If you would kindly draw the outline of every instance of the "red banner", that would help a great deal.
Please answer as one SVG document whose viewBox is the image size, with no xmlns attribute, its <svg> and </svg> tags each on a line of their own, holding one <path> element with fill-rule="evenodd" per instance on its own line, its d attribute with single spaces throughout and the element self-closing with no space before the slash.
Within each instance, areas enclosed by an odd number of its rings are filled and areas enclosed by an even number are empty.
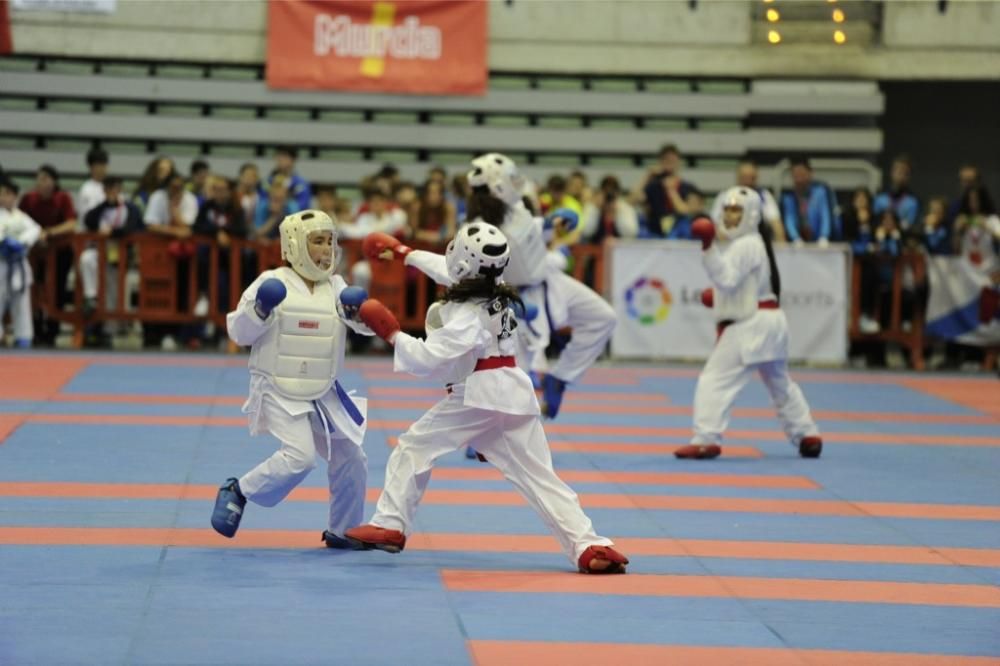
<svg viewBox="0 0 1000 666">
<path fill-rule="evenodd" d="M 5 55 L 13 52 L 13 45 L 8 0 L 0 0 L 0 55 Z"/>
<path fill-rule="evenodd" d="M 487 0 L 406 0 L 386 1 L 344 0 L 269 0 L 266 78 L 269 87 L 291 89 L 318 89 L 417 94 L 485 94 L 488 80 L 487 55 Z"/>
</svg>

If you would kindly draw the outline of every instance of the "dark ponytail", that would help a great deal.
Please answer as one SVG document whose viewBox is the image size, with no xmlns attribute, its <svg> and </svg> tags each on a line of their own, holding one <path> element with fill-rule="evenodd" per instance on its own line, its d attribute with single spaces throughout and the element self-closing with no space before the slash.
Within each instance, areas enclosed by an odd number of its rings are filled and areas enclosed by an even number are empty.
<svg viewBox="0 0 1000 666">
<path fill-rule="evenodd" d="M 505 308 L 515 304 L 523 310 L 524 305 L 519 293 L 516 289 L 503 282 L 498 283 L 494 275 L 486 275 L 481 277 L 465 279 L 450 287 L 443 293 L 442 302 L 464 302 L 472 299 L 487 301 L 500 300 L 501 306 Z"/>
<path fill-rule="evenodd" d="M 507 213 L 507 205 L 501 200 L 493 196 L 485 184 L 473 187 L 468 199 L 466 213 L 466 220 L 470 221 L 480 218 L 485 222 L 499 228 L 503 223 Z"/>
<path fill-rule="evenodd" d="M 758 226 L 758 230 L 763 240 L 769 263 L 771 288 L 777 300 L 780 302 L 781 280 L 776 261 L 772 245 L 773 231 L 767 222 L 762 221 Z"/>
</svg>

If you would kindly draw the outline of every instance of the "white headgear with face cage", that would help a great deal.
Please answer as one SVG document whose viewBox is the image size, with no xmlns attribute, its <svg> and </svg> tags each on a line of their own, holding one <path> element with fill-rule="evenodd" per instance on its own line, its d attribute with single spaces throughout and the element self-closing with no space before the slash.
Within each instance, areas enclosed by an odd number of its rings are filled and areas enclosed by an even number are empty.
<svg viewBox="0 0 1000 666">
<path fill-rule="evenodd" d="M 472 161 L 473 169 L 467 173 L 467 179 L 470 186 L 486 186 L 492 195 L 511 207 L 521 200 L 525 184 L 525 180 L 512 160 L 504 155 L 497 153 L 489 153 L 478 157 Z"/>
<path fill-rule="evenodd" d="M 328 279 L 335 269 L 339 258 L 336 226 L 332 218 L 321 210 L 307 210 L 284 217 L 279 226 L 282 259 L 288 262 L 297 273 L 306 279 L 317 281 Z M 308 241 L 310 234 L 328 231 L 332 233 L 333 249 L 330 266 L 324 270 L 315 264 L 309 254 Z"/>
<path fill-rule="evenodd" d="M 456 282 L 467 279 L 493 275 L 499 282 L 510 258 L 510 248 L 506 237 L 498 228 L 478 218 L 461 227 L 446 249 L 446 263 L 449 276 Z"/>
<path fill-rule="evenodd" d="M 757 231 L 761 218 L 761 195 L 754 189 L 742 186 L 735 186 L 720 194 L 723 204 L 723 218 L 717 222 L 717 229 L 724 238 L 734 239 Z M 727 228 L 724 221 L 726 207 L 741 207 L 743 212 L 738 226 L 731 228 Z"/>
</svg>

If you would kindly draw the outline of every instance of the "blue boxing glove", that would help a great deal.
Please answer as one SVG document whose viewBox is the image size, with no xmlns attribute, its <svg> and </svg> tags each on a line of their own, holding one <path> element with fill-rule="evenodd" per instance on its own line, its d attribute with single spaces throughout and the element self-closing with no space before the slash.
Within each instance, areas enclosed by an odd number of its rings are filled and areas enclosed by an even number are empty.
<svg viewBox="0 0 1000 666">
<path fill-rule="evenodd" d="M 577 213 L 571 209 L 567 208 L 561 208 L 556 210 L 545 218 L 545 229 L 555 229 L 558 233 L 565 234 L 570 233 L 576 229 L 579 223 L 579 217 Z"/>
<path fill-rule="evenodd" d="M 357 313 L 362 303 L 369 298 L 365 289 L 357 286 L 348 286 L 340 292 L 339 299 L 343 307 L 346 317 L 350 319 L 357 319 Z"/>
<path fill-rule="evenodd" d="M 0 244 L 0 256 L 9 261 L 15 261 L 19 260 L 25 256 L 25 248 L 24 244 L 12 238 L 5 238 Z"/>
<path fill-rule="evenodd" d="M 538 316 L 539 312 L 538 306 L 532 303 L 524 303 L 523 307 L 516 302 L 512 304 L 512 306 L 516 317 L 526 322 L 531 322 Z"/>
<path fill-rule="evenodd" d="M 266 319 L 274 308 L 278 306 L 285 298 L 287 294 L 287 290 L 284 284 L 279 279 L 273 278 L 269 278 L 262 283 L 258 289 L 254 308 L 257 315 L 262 319 Z"/>
</svg>

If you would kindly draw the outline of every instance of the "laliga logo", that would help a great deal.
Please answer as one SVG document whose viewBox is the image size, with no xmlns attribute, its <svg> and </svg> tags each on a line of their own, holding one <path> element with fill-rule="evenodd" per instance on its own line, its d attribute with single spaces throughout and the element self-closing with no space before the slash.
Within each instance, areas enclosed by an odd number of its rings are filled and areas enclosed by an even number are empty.
<svg viewBox="0 0 1000 666">
<path fill-rule="evenodd" d="M 666 319 L 673 301 L 672 295 L 661 279 L 641 277 L 625 291 L 626 309 L 628 316 L 636 320 L 643 325 L 651 325 Z"/>
<path fill-rule="evenodd" d="M 418 17 L 406 16 L 400 25 L 394 25 L 395 4 L 387 2 L 374 3 L 371 23 L 352 23 L 350 16 L 318 14 L 314 22 L 314 53 L 318 56 L 327 56 L 332 50 L 337 57 L 362 58 L 361 73 L 366 76 L 377 77 L 383 76 L 386 58 L 405 60 L 439 60 L 442 54 L 442 34 L 438 27 L 421 25 Z"/>
</svg>

